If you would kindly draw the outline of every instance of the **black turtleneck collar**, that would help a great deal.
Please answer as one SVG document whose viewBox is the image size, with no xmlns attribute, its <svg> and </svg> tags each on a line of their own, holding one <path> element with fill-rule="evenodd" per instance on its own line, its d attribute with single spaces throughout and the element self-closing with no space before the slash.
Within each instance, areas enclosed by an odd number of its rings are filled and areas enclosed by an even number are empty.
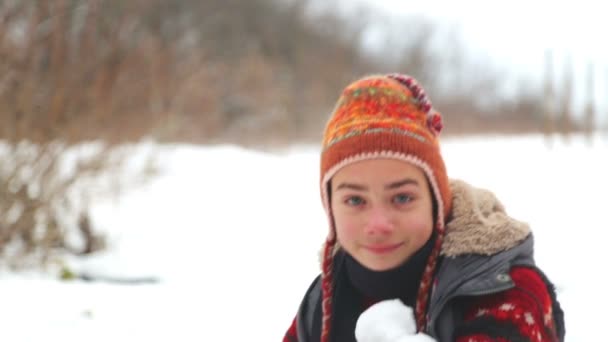
<svg viewBox="0 0 608 342">
<path fill-rule="evenodd" d="M 435 239 L 434 233 L 427 243 L 417 252 L 405 262 L 396 268 L 384 271 L 374 271 L 369 269 L 362 265 L 346 252 L 345 255 L 345 267 L 348 278 L 355 289 L 367 298 L 375 300 L 381 300 L 397 298 L 401 299 L 406 305 L 413 307 L 415 304 L 418 288 L 429 256 L 432 250 Z"/>
</svg>

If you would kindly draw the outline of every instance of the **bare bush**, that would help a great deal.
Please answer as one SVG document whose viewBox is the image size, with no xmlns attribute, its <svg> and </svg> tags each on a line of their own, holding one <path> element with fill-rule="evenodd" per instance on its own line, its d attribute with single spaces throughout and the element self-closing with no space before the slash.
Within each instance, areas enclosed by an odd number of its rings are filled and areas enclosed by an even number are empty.
<svg viewBox="0 0 608 342">
<path fill-rule="evenodd" d="M 113 144 L 139 140 L 156 122 L 150 119 L 163 112 L 153 108 L 150 94 L 156 90 L 154 85 L 163 82 L 148 82 L 150 78 L 163 75 L 157 61 L 163 58 L 162 53 L 146 62 L 146 40 L 132 49 L 133 37 L 123 35 L 133 28 L 135 13 L 132 8 L 125 8 L 123 14 L 116 17 L 102 14 L 101 1 L 45 1 L 0 2 L 0 133 L 3 164 L 0 170 L 0 248 L 3 264 L 13 267 L 30 266 L 48 261 L 53 252 L 90 253 L 103 247 L 103 240 L 96 232 L 89 219 L 90 197 L 101 190 L 124 189 L 125 184 L 115 188 L 115 182 L 125 182 L 117 171 L 130 156 Z M 111 177 L 113 185 L 100 185 L 101 177 Z M 90 139 L 103 139 L 103 143 L 83 144 Z M 137 118 L 140 112 L 148 113 L 147 119 Z"/>
<path fill-rule="evenodd" d="M 0 168 L 0 196 L 3 200 L 0 204 L 0 254 L 2 258 L 2 266 L 17 268 L 45 264 L 57 253 L 89 254 L 104 248 L 105 244 L 104 237 L 97 232 L 90 222 L 89 209 L 93 199 L 114 196 L 143 182 L 151 175 L 154 170 L 152 159 L 141 152 L 139 160 L 124 164 L 125 157 L 134 155 L 135 147 L 110 148 L 100 143 L 81 144 L 69 146 L 61 143 L 50 143 L 42 145 L 23 142 L 16 144 L 0 144 L 0 158 L 5 161 Z"/>
</svg>

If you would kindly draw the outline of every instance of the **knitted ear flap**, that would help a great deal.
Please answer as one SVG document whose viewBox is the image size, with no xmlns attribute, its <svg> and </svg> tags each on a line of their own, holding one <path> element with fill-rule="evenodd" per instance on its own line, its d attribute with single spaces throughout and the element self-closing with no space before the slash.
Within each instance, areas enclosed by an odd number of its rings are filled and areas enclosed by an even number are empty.
<svg viewBox="0 0 608 342">
<path fill-rule="evenodd" d="M 324 247 L 323 255 L 321 284 L 322 288 L 322 319 L 321 342 L 328 342 L 331 326 L 331 316 L 333 309 L 332 301 L 333 299 L 333 253 L 336 239 L 331 240 L 327 240 Z"/>
</svg>

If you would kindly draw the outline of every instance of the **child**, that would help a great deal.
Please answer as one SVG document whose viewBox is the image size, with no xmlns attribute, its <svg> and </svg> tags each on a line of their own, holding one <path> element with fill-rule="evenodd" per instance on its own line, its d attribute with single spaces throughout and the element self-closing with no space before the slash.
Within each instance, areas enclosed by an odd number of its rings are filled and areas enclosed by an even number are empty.
<svg viewBox="0 0 608 342">
<path fill-rule="evenodd" d="M 355 328 L 362 313 L 376 303 L 397 299 L 404 305 L 413 309 L 417 332 L 437 341 L 563 341 L 565 332 L 563 316 L 552 285 L 535 263 L 533 257 L 533 238 L 528 226 L 507 216 L 503 207 L 491 192 L 475 188 L 463 182 L 448 179 L 439 146 L 438 136 L 442 128 L 442 120 L 421 88 L 413 78 L 405 75 L 392 74 L 366 77 L 352 83 L 345 88 L 326 126 L 321 157 L 321 192 L 330 227 L 322 255 L 321 274 L 315 279 L 306 293 L 296 316 L 283 341 L 312 342 L 336 342 L 355 341 Z M 382 320 L 375 329 L 382 330 Z"/>
</svg>

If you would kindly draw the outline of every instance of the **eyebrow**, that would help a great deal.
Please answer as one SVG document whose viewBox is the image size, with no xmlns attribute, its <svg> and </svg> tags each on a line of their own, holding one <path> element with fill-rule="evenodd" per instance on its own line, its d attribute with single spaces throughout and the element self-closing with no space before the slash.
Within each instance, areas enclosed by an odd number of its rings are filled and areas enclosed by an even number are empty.
<svg viewBox="0 0 608 342">
<path fill-rule="evenodd" d="M 384 188 L 387 190 L 395 189 L 405 185 L 413 185 L 417 186 L 419 185 L 418 181 L 410 178 L 404 179 L 387 184 Z M 368 187 L 363 185 L 351 183 L 342 183 L 337 186 L 336 191 L 343 189 L 349 189 L 359 191 L 367 191 Z"/>
<path fill-rule="evenodd" d="M 350 183 L 342 183 L 337 186 L 336 191 L 343 189 L 347 189 L 359 191 L 367 191 L 368 189 L 368 187 L 362 185 Z"/>
<path fill-rule="evenodd" d="M 395 189 L 405 185 L 412 185 L 419 186 L 419 185 L 418 181 L 410 178 L 407 178 L 399 181 L 393 182 L 385 186 L 385 189 Z"/>
</svg>

